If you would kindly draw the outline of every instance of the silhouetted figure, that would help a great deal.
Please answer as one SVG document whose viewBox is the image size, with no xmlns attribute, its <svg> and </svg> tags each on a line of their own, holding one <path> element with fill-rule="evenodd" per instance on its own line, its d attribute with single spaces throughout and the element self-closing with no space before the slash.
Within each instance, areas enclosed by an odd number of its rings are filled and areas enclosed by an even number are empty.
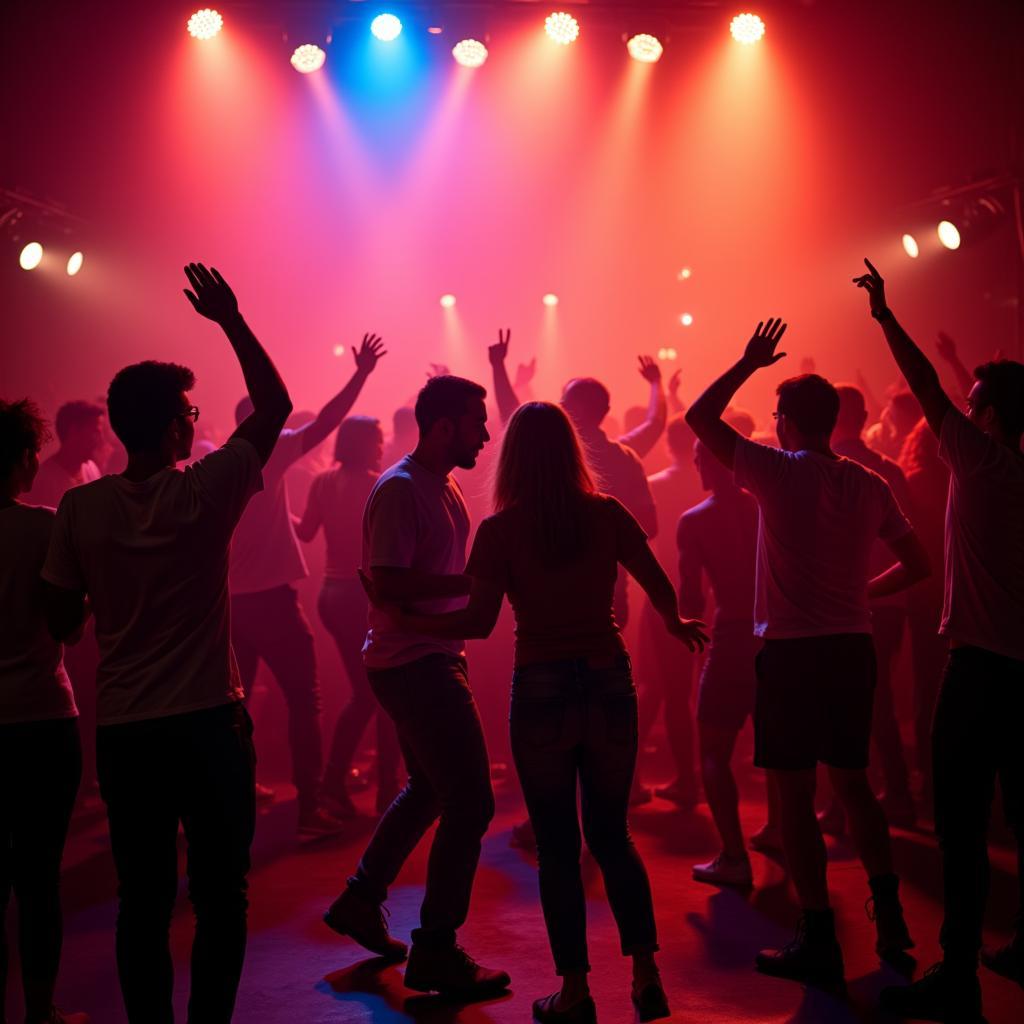
<svg viewBox="0 0 1024 1024">
<path fill-rule="evenodd" d="M 707 801 L 723 844 L 720 853 L 709 862 L 693 866 L 694 879 L 708 883 L 750 886 L 753 878 L 739 819 L 739 795 L 730 764 L 739 732 L 753 711 L 756 683 L 754 661 L 762 642 L 753 633 L 754 589 L 758 515 L 756 499 L 737 485 L 732 475 L 700 441 L 694 447 L 695 462 L 704 488 L 712 493 L 705 501 L 684 513 L 678 522 L 677 534 L 681 613 L 696 618 L 704 613 L 702 577 L 706 575 L 714 597 L 715 611 L 710 648 L 701 672 L 697 709 L 701 769 Z"/>
<path fill-rule="evenodd" d="M 48 632 L 40 576 L 46 558 L 55 517 L 54 509 L 23 504 L 21 498 L 31 489 L 39 467 L 39 451 L 48 438 L 47 427 L 34 403 L 27 399 L 0 403 L 0 600 L 0 1019 L 5 1000 L 9 960 L 5 914 L 12 892 L 18 905 L 18 942 L 27 1024 L 89 1024 L 86 1014 L 64 1014 L 52 1005 L 62 946 L 63 923 L 59 889 L 62 854 L 81 773 L 81 752 L 75 699 L 62 660 L 62 647 Z"/>
<path fill-rule="evenodd" d="M 894 460 L 898 458 L 906 438 L 921 416 L 921 409 L 918 401 L 910 391 L 903 389 L 894 392 L 883 409 L 879 421 L 871 426 L 865 433 L 867 444 L 874 450 Z"/>
<path fill-rule="evenodd" d="M 1004 359 L 977 367 L 964 415 L 950 402 L 930 361 L 903 330 L 887 306 L 883 279 L 867 260 L 868 273 L 853 280 L 868 292 L 871 314 L 880 324 L 893 357 L 920 403 L 929 426 L 939 439 L 939 454 L 951 471 L 947 512 L 944 605 L 939 630 L 950 642 L 949 660 L 938 699 L 932 733 L 936 827 L 943 859 L 944 889 L 943 960 L 912 986 L 883 990 L 883 1006 L 909 1016 L 970 1023 L 982 1021 L 980 987 L 976 976 L 989 876 L 987 829 L 996 778 L 1000 780 L 1007 818 L 1020 844 L 1024 838 L 1024 745 L 1020 742 L 1024 708 L 1024 457 L 1020 449 L 1024 423 L 1024 365 Z M 986 956 L 986 963 L 1000 973 L 1024 982 L 1024 936 L 1019 922 L 1012 944 Z"/>
<path fill-rule="evenodd" d="M 385 447 L 381 465 L 391 466 L 397 462 L 415 447 L 418 437 L 414 408 L 410 405 L 396 409 L 392 418 L 392 434 Z"/>
<path fill-rule="evenodd" d="M 293 584 L 308 573 L 295 532 L 285 477 L 288 469 L 335 430 L 351 409 L 384 351 L 381 340 L 374 335 L 365 335 L 361 345 L 353 350 L 356 370 L 344 388 L 326 404 L 315 418 L 296 429 L 284 429 L 263 472 L 264 490 L 251 501 L 240 520 L 231 544 L 230 585 L 232 608 L 232 641 L 245 689 L 251 690 L 261 658 L 280 686 L 288 708 L 288 733 L 298 804 L 298 832 L 300 839 L 314 839 L 340 832 L 344 823 L 320 807 L 320 790 L 323 765 L 320 716 L 321 707 L 313 635 Z M 239 423 L 250 413 L 251 401 L 243 398 L 235 412 Z"/>
<path fill-rule="evenodd" d="M 65 492 L 72 487 L 98 479 L 102 475 L 97 462 L 105 447 L 104 430 L 105 409 L 94 402 L 78 400 L 63 404 L 58 410 L 53 424 L 59 441 L 59 450 L 41 462 L 30 492 L 24 497 L 28 503 L 56 508 Z"/>
<path fill-rule="evenodd" d="M 255 817 L 252 729 L 230 641 L 228 553 L 232 532 L 250 498 L 262 487 L 261 473 L 292 405 L 273 364 L 240 315 L 235 295 L 216 271 L 191 263 L 185 271 L 193 290 L 184 292 L 198 313 L 220 325 L 237 355 L 254 409 L 224 446 L 180 472 L 174 467 L 189 456 L 199 409 L 189 403 L 195 375 L 182 365 L 149 361 L 123 368 L 107 391 L 111 426 L 129 453 L 126 470 L 69 491 L 61 502 L 44 571 L 51 629 L 61 639 L 80 628 L 87 600 L 95 618 L 100 661 L 97 683 L 99 779 L 108 811 L 111 846 L 118 877 L 117 961 L 127 1015 L 132 1024 L 167 1024 L 172 1021 L 172 962 L 167 935 L 177 892 L 177 832 L 182 825 L 188 850 L 189 894 L 196 914 L 189 1020 L 220 1024 L 231 1018 L 245 951 L 248 872 Z"/>
<path fill-rule="evenodd" d="M 380 473 L 384 438 L 378 420 L 364 415 L 345 418 L 337 430 L 334 455 L 337 466 L 314 477 L 302 521 L 295 527 L 298 539 L 309 543 L 322 528 L 326 541 L 326 572 L 318 603 L 319 617 L 335 642 L 350 684 L 350 696 L 337 721 L 323 781 L 323 793 L 327 809 L 342 818 L 354 817 L 356 810 L 347 788 L 354 755 L 369 721 L 377 717 L 377 811 L 382 814 L 398 792 L 399 746 L 394 725 L 377 703 L 369 684 L 362 654 L 367 625 L 368 602 L 357 572 L 361 561 L 363 509 Z"/>
<path fill-rule="evenodd" d="M 637 702 L 628 657 L 612 608 L 618 567 L 623 564 L 650 596 L 668 630 L 692 648 L 704 640 L 699 623 L 679 619 L 673 587 L 649 547 L 641 527 L 616 499 L 598 493 L 570 419 L 556 404 L 537 402 L 518 407 L 507 425 L 496 476 L 495 513 L 481 523 L 466 570 L 473 582 L 468 606 L 441 616 L 392 612 L 402 628 L 439 636 L 487 637 L 492 632 L 506 593 L 516 617 L 516 648 L 510 723 L 512 750 L 537 842 L 541 899 L 557 971 L 564 983 L 560 992 L 534 1003 L 534 1019 L 544 1022 L 594 1021 L 596 1011 L 589 993 L 584 891 L 580 870 L 581 837 L 577 801 L 578 786 L 584 837 L 601 869 L 620 935 L 622 951 L 634 961 L 633 998 L 643 1021 L 670 1015 L 653 955 L 658 947 L 651 895 L 646 872 L 629 835 L 626 811 L 637 752 Z"/>
<path fill-rule="evenodd" d="M 487 750 L 470 684 L 462 638 L 441 640 L 400 626 L 378 608 L 371 608 L 363 654 L 370 685 L 379 703 L 394 722 L 409 775 L 407 783 L 383 815 L 346 889 L 325 914 L 326 924 L 391 961 L 405 959 L 406 945 L 389 935 L 381 907 L 405 860 L 435 821 L 439 822 L 429 857 L 425 894 L 404 980 L 407 987 L 467 999 L 484 998 L 509 986 L 508 974 L 480 966 L 456 944 L 456 932 L 466 919 L 481 843 L 494 812 Z M 429 379 L 415 402 L 420 439 L 415 450 L 383 473 L 374 485 L 364 512 L 362 563 L 381 599 L 406 604 L 425 612 L 446 611 L 463 602 L 470 582 L 464 573 L 469 517 L 461 489 L 450 473 L 455 468 L 472 469 L 487 440 L 485 390 L 469 380 L 442 375 Z"/>
<path fill-rule="evenodd" d="M 741 359 L 703 393 L 686 415 L 697 436 L 756 498 L 760 508 L 754 631 L 765 640 L 756 662 L 758 681 L 755 704 L 755 765 L 769 769 L 778 788 L 784 851 L 802 911 L 796 938 L 782 950 L 762 950 L 756 961 L 761 972 L 831 986 L 843 985 L 843 959 L 836 937 L 826 878 L 826 853 L 814 806 L 817 763 L 827 764 L 833 787 L 847 809 L 857 850 L 868 874 L 874 905 L 878 953 L 885 959 L 901 960 L 912 944 L 900 906 L 886 818 L 866 778 L 876 670 L 868 599 L 899 591 L 928 574 L 927 556 L 882 478 L 832 451 L 829 441 L 839 412 L 839 398 L 832 384 L 811 373 L 780 384 L 775 422 L 782 451 L 744 439 L 721 418 L 737 389 L 758 370 L 784 357 L 774 351 L 786 327 L 779 320 L 759 324 Z M 881 536 L 900 561 L 869 582 L 869 565 L 873 542 Z"/>
</svg>

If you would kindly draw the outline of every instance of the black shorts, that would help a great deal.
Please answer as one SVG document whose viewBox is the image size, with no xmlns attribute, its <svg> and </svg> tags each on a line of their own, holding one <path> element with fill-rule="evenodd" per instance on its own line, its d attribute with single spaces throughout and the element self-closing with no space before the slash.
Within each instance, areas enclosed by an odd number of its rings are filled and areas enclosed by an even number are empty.
<svg viewBox="0 0 1024 1024">
<path fill-rule="evenodd" d="M 867 768 L 871 734 L 873 699 L 876 680 L 876 655 L 871 635 L 858 633 L 787 639 L 766 640 L 756 660 L 757 682 L 754 719 L 755 733 L 755 766 L 783 770 L 813 769 L 818 762 L 842 769 L 854 770 Z"/>
</svg>

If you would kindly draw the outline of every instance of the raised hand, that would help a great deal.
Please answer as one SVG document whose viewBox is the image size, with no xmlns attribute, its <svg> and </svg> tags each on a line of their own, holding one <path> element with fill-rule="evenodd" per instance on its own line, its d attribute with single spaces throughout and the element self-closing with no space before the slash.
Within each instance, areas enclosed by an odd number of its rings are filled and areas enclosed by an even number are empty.
<svg viewBox="0 0 1024 1024">
<path fill-rule="evenodd" d="M 676 369 L 671 375 L 667 384 L 667 393 L 671 396 L 677 396 L 681 383 L 681 369 Z"/>
<path fill-rule="evenodd" d="M 529 385 L 535 376 L 537 361 L 535 356 L 527 363 L 520 363 L 517 368 L 514 384 L 516 388 L 524 388 Z"/>
<path fill-rule="evenodd" d="M 875 267 L 865 258 L 864 263 L 868 269 L 869 273 L 853 278 L 853 282 L 857 287 L 866 289 L 869 296 L 871 314 L 879 314 L 887 308 L 884 286 L 884 281 Z"/>
<path fill-rule="evenodd" d="M 234 293 L 215 268 L 207 269 L 202 263 L 191 263 L 183 269 L 193 290 L 184 289 L 185 295 L 199 314 L 221 325 L 238 314 L 238 304 Z"/>
<path fill-rule="evenodd" d="M 429 380 L 439 376 L 447 376 L 451 373 L 449 369 L 445 364 L 430 363 L 426 375 Z"/>
<path fill-rule="evenodd" d="M 652 357 L 642 355 L 638 357 L 640 374 L 647 382 L 652 383 L 660 381 L 662 375 L 660 366 Z"/>
<path fill-rule="evenodd" d="M 511 333 L 510 329 L 503 330 L 499 329 L 498 334 L 498 341 L 488 347 L 488 356 L 489 362 L 492 367 L 496 367 L 504 364 L 507 354 Z"/>
<path fill-rule="evenodd" d="M 785 352 L 777 353 L 776 348 L 787 328 L 787 324 L 783 323 L 780 318 L 774 318 L 764 322 L 759 322 L 757 328 L 747 344 L 744 355 L 744 360 L 758 368 L 770 366 L 786 356 Z"/>
<path fill-rule="evenodd" d="M 378 336 L 372 333 L 364 335 L 362 342 L 358 349 L 352 349 L 357 371 L 367 375 L 374 370 L 378 362 L 387 352 L 383 347 L 383 340 Z"/>
<path fill-rule="evenodd" d="M 691 652 L 697 650 L 703 652 L 705 643 L 709 642 L 709 636 L 703 631 L 706 627 L 703 621 L 696 619 L 683 619 L 678 616 L 670 616 L 664 620 L 670 633 L 685 644 Z"/>
<path fill-rule="evenodd" d="M 943 331 L 939 331 L 936 345 L 936 349 L 939 355 L 947 362 L 954 363 L 957 359 L 957 349 L 955 340 L 949 335 Z"/>
</svg>

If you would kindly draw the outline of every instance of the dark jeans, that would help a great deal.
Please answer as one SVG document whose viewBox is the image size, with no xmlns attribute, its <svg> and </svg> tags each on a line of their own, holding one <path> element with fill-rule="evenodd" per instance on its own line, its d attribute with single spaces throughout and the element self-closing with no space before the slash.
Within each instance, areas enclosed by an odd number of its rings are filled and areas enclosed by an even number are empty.
<svg viewBox="0 0 1024 1024">
<path fill-rule="evenodd" d="M 292 762 L 293 782 L 296 787 L 300 813 L 312 811 L 318 800 L 323 762 L 320 719 L 321 703 L 316 667 L 313 635 L 294 587 L 285 585 L 260 592 L 235 595 L 231 597 L 232 643 L 246 695 L 250 695 L 260 658 L 265 662 L 280 686 L 288 708 L 288 733 Z"/>
<path fill-rule="evenodd" d="M 608 898 L 618 927 L 624 956 L 658 949 L 649 878 L 628 831 L 627 811 L 638 746 L 637 701 L 628 658 L 624 655 L 603 667 L 590 666 L 586 659 L 531 665 L 514 672 L 510 721 L 512 752 L 537 842 L 541 901 L 557 974 L 589 970 L 586 934 L 585 895 L 580 870 L 581 839 L 577 800 L 578 785 L 584 838 L 602 873 Z"/>
<path fill-rule="evenodd" d="M 173 980 L 168 931 L 177 894 L 177 835 L 180 821 L 186 837 L 189 895 L 197 919 L 191 957 L 191 994 L 187 1019 L 194 1024 L 220 1024 L 231 1019 L 245 952 L 247 928 L 247 877 L 255 820 L 254 778 L 255 762 L 251 720 L 243 705 L 235 703 L 190 713 L 97 729 L 98 768 L 102 796 L 107 803 L 112 851 L 120 885 L 116 943 L 119 978 L 130 1024 L 168 1024 L 173 1021 L 172 996 Z"/>
<path fill-rule="evenodd" d="M 8 951 L 4 918 L 12 889 L 18 904 L 18 941 L 27 1021 L 49 1020 L 62 946 L 62 918 L 59 889 L 62 854 L 81 774 L 82 758 L 77 718 L 0 725 L 0 1017 L 2 1021 L 8 969 Z"/>
<path fill-rule="evenodd" d="M 932 725 L 937 698 L 949 651 L 948 640 L 937 633 L 942 609 L 942 592 L 940 583 L 937 592 L 931 589 L 918 593 L 912 591 L 908 597 L 908 630 L 910 638 L 914 680 L 913 690 L 915 761 L 923 782 L 923 801 L 930 810 L 933 799 L 931 741 Z"/>
<path fill-rule="evenodd" d="M 1024 662 L 975 647 L 951 648 L 936 708 L 932 737 L 936 824 L 943 859 L 945 916 L 940 937 L 946 961 L 976 967 L 989 881 L 987 834 L 995 782 L 999 777 L 1007 819 L 1020 841 L 1024 836 Z"/>
<path fill-rule="evenodd" d="M 319 596 L 318 609 L 321 620 L 334 639 L 350 684 L 350 696 L 336 723 L 323 782 L 324 792 L 338 798 L 347 795 L 347 781 L 355 753 L 370 720 L 376 717 L 377 733 L 377 773 L 378 793 L 386 793 L 389 800 L 398 789 L 397 780 L 401 757 L 395 725 L 380 707 L 370 686 L 362 656 L 362 649 L 367 630 L 367 598 L 360 581 L 326 581 Z"/>
<path fill-rule="evenodd" d="M 873 709 L 872 736 L 878 755 L 887 796 L 908 798 L 910 794 L 909 774 L 895 707 L 893 687 L 893 678 L 906 620 L 905 607 L 881 604 L 872 606 L 872 624 L 877 663 L 877 671 Z"/>
<path fill-rule="evenodd" d="M 454 941 L 455 932 L 466 920 L 482 839 L 495 812 L 487 751 L 478 713 L 469 685 L 465 658 L 436 653 L 395 668 L 367 672 L 375 696 L 395 724 L 409 779 L 382 817 L 350 883 L 374 902 L 383 902 L 406 859 L 435 820 L 440 820 L 429 856 L 420 930 L 413 933 L 414 940 L 443 945 Z"/>
</svg>

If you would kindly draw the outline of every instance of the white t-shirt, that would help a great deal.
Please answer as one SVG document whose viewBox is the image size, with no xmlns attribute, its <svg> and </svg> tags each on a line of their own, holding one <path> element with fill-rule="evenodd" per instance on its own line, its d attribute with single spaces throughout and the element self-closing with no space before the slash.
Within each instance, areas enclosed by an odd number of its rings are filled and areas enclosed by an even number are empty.
<svg viewBox="0 0 1024 1024">
<path fill-rule="evenodd" d="M 0 509 L 0 644 L 0 724 L 5 724 L 73 717 L 77 714 L 72 688 L 62 660 L 62 646 L 52 639 L 46 624 L 40 573 L 46 558 L 55 517 L 54 509 L 17 504 Z"/>
<path fill-rule="evenodd" d="M 871 618 L 867 595 L 873 541 L 894 541 L 912 529 L 900 510 L 887 483 L 880 476 L 849 459 L 828 457 L 811 451 L 787 452 L 739 438 L 736 443 L 734 469 L 736 482 L 754 495 L 760 507 L 755 604 L 755 634 L 770 639 L 871 632 Z"/>
<path fill-rule="evenodd" d="M 285 430 L 281 434 L 263 471 L 263 490 L 251 500 L 237 526 L 232 540 L 230 562 L 230 591 L 232 595 L 260 592 L 291 583 L 309 574 L 294 528 L 285 478 L 286 471 L 304 455 L 301 432 Z"/>
<path fill-rule="evenodd" d="M 406 456 L 380 476 L 370 495 L 363 515 L 363 564 L 364 568 L 385 567 L 410 568 L 433 574 L 455 575 L 464 573 L 466 547 L 469 531 L 469 515 L 461 489 L 452 476 L 439 476 Z M 388 618 L 370 605 L 369 628 L 363 650 L 364 662 L 368 668 L 390 668 L 436 653 L 464 655 L 464 641 L 438 638 L 395 630 Z M 441 613 L 465 606 L 467 598 L 454 598 L 415 602 L 412 609 L 426 614 Z"/>
<path fill-rule="evenodd" d="M 1024 660 L 1024 456 L 986 435 L 957 410 L 948 410 L 941 426 L 939 455 L 951 470 L 945 529 L 945 574 L 944 601 L 940 632 L 956 643 L 974 645 L 1008 657 Z"/>
<path fill-rule="evenodd" d="M 231 646 L 227 578 L 230 537 L 248 501 L 261 487 L 260 461 L 254 446 L 238 437 L 183 470 L 166 469 L 139 483 L 114 474 L 68 492 L 59 507 L 43 578 L 60 587 L 88 592 L 101 656 L 97 674 L 97 721 L 104 725 L 161 717 L 217 706 L 244 696 Z"/>
<path fill-rule="evenodd" d="M 56 508 L 66 491 L 73 487 L 98 480 L 102 474 L 94 461 L 88 460 L 82 463 L 76 473 L 70 473 L 53 455 L 44 460 L 40 465 L 30 492 L 24 496 L 26 503 Z"/>
</svg>

